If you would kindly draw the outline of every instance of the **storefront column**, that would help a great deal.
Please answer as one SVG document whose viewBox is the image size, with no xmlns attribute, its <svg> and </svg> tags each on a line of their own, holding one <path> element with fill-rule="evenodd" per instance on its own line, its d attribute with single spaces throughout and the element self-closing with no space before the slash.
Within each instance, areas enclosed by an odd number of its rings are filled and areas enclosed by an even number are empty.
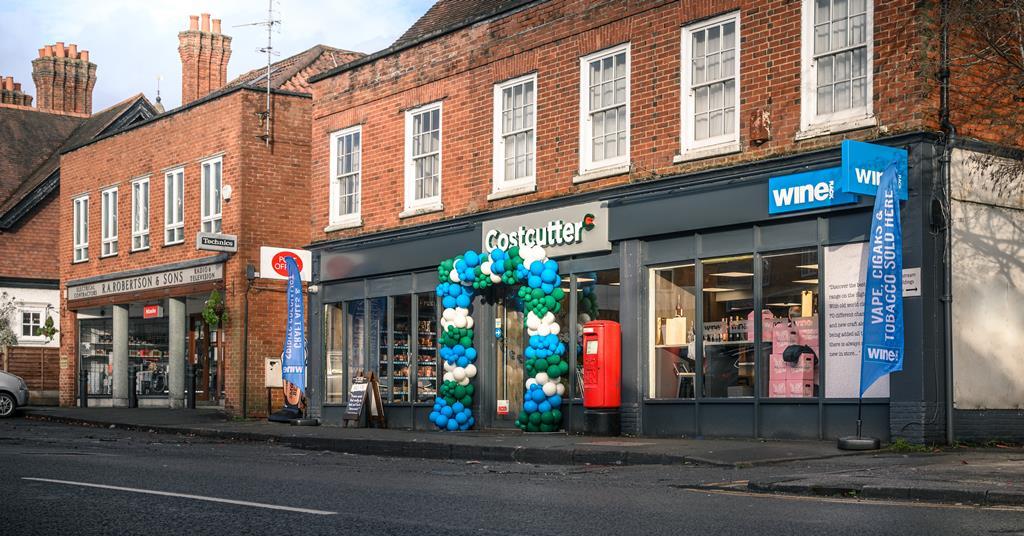
<svg viewBox="0 0 1024 536">
<path fill-rule="evenodd" d="M 127 305 L 113 305 L 112 310 L 112 337 L 113 345 L 112 352 L 113 356 L 112 363 L 113 383 L 112 387 L 113 407 L 128 407 L 129 377 L 129 360 L 128 349 L 129 311 Z"/>
<path fill-rule="evenodd" d="M 168 303 L 169 334 L 168 361 L 169 400 L 171 408 L 184 408 L 186 360 L 186 353 L 185 348 L 187 319 L 185 298 L 169 298 Z"/>
</svg>

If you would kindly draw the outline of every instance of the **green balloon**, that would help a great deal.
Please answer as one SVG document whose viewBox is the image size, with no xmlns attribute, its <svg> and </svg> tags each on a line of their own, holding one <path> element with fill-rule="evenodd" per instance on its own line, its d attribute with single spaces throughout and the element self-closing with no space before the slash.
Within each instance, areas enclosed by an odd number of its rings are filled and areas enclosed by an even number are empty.
<svg viewBox="0 0 1024 536">
<path fill-rule="evenodd" d="M 553 291 L 551 296 L 557 301 L 561 301 L 562 300 L 564 296 L 564 292 L 562 288 L 560 287 L 556 287 Z"/>
<path fill-rule="evenodd" d="M 539 428 L 541 432 L 552 432 L 556 430 L 556 429 L 553 425 L 549 424 L 540 424 Z"/>
<path fill-rule="evenodd" d="M 558 409 L 556 408 L 551 410 L 552 419 L 554 423 L 560 423 L 562 419 L 562 412 Z"/>
<path fill-rule="evenodd" d="M 471 384 L 464 386 L 465 391 L 466 395 L 471 396 L 474 394 L 475 390 L 474 386 Z"/>
<path fill-rule="evenodd" d="M 539 412 L 535 412 L 531 414 L 530 413 L 528 418 L 530 423 L 531 424 L 539 424 L 541 421 L 541 415 Z"/>
<path fill-rule="evenodd" d="M 526 426 L 526 431 L 529 432 L 538 432 L 540 431 L 540 427 L 538 424 L 530 423 Z"/>
<path fill-rule="evenodd" d="M 447 396 L 445 397 L 444 397 L 446 402 L 449 406 L 453 405 L 456 401 L 455 397 Z"/>
<path fill-rule="evenodd" d="M 524 422 L 524 423 L 528 420 L 528 416 L 525 410 L 521 410 L 518 415 L 517 422 Z"/>
<path fill-rule="evenodd" d="M 542 290 L 538 288 L 539 289 L 533 289 L 532 294 L 533 298 L 537 300 L 543 299 L 545 296 Z"/>
<path fill-rule="evenodd" d="M 560 375 L 565 375 L 568 373 L 569 367 L 568 363 L 564 361 L 563 361 L 558 364 L 558 367 L 560 371 Z"/>
<path fill-rule="evenodd" d="M 472 404 L 472 400 L 473 401 L 472 397 L 471 397 L 467 395 L 462 397 L 459 401 L 465 406 L 469 408 Z"/>
<path fill-rule="evenodd" d="M 472 346 L 472 338 L 468 336 L 465 336 L 461 338 L 459 342 L 465 347 L 467 347 L 467 348 Z"/>
<path fill-rule="evenodd" d="M 562 371 L 558 365 L 552 365 L 547 368 L 547 373 L 549 377 L 553 378 L 557 378 L 562 375 Z"/>
<path fill-rule="evenodd" d="M 552 355 L 547 357 L 546 360 L 548 365 L 558 365 L 558 364 L 561 360 L 560 356 L 556 355 Z"/>
<path fill-rule="evenodd" d="M 544 299 L 544 303 L 546 307 L 551 308 L 555 307 L 555 299 L 551 296 L 546 296 Z"/>
<path fill-rule="evenodd" d="M 465 396 L 466 394 L 465 387 L 460 385 L 455 387 L 453 395 L 457 398 L 461 398 Z"/>
<path fill-rule="evenodd" d="M 554 420 L 553 417 L 552 411 L 546 411 L 541 414 L 541 422 L 544 424 L 552 424 Z"/>
</svg>

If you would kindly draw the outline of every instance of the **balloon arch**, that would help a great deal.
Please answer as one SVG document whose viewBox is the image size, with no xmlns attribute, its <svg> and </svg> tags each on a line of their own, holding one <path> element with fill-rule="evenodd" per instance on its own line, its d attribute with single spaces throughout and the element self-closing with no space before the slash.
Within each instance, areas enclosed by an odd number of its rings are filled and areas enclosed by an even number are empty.
<svg viewBox="0 0 1024 536">
<path fill-rule="evenodd" d="M 444 309 L 441 321 L 442 332 L 439 337 L 440 354 L 444 360 L 445 374 L 429 418 L 439 429 L 453 431 L 471 429 L 476 422 L 471 410 L 475 389 L 471 381 L 476 375 L 477 350 L 473 347 L 474 325 L 471 310 L 474 294 L 496 284 L 519 285 L 517 293 L 526 314 L 525 325 L 529 338 L 524 364 L 526 374 L 524 403 L 516 421 L 518 427 L 529 432 L 552 432 L 561 429 L 562 418 L 561 407 L 566 388 L 563 379 L 568 377 L 569 365 L 563 358 L 566 348 L 558 336 L 561 329 L 554 316 L 561 311 L 564 294 L 556 262 L 547 258 L 544 249 L 538 246 L 524 246 L 479 253 L 472 251 L 440 263 L 438 270 L 440 283 L 435 290 Z"/>
</svg>

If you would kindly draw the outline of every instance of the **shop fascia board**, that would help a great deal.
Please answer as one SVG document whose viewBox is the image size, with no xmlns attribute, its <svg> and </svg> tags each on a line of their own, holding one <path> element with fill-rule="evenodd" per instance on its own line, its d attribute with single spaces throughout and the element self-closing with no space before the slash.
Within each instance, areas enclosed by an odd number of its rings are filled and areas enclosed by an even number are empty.
<svg viewBox="0 0 1024 536">
<path fill-rule="evenodd" d="M 227 262 L 231 255 L 224 253 L 175 263 L 152 266 L 138 269 L 110 273 L 73 280 L 66 281 L 65 287 L 76 286 L 144 275 L 161 272 L 170 271 Z"/>
</svg>

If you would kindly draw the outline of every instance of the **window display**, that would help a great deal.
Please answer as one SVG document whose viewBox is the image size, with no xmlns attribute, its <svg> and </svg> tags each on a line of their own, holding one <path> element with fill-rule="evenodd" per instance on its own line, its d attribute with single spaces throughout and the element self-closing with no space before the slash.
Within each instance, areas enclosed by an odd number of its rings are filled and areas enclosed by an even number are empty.
<svg viewBox="0 0 1024 536">
<path fill-rule="evenodd" d="M 703 397 L 754 397 L 755 366 L 756 360 L 754 342 L 747 337 L 748 326 L 747 318 L 754 309 L 753 285 L 754 281 L 753 255 L 702 260 L 703 275 L 702 282 L 703 323 L 700 330 L 703 347 Z"/>
<path fill-rule="evenodd" d="M 106 318 L 79 320 L 79 353 L 82 369 L 87 372 L 87 391 L 89 396 L 110 396 L 112 392 L 113 379 L 112 360 L 113 347 L 112 328 L 112 319 Z"/>
<path fill-rule="evenodd" d="M 592 320 L 608 320 L 619 322 L 619 273 L 617 269 L 592 272 L 587 272 L 576 274 L 576 284 L 577 342 L 576 375 L 573 379 L 573 388 L 574 398 L 582 398 L 583 381 L 582 376 L 582 350 L 580 346 L 582 339 L 582 325 Z M 562 314 L 568 314 L 567 307 L 562 307 Z M 559 337 L 568 337 L 568 332 L 563 332 Z M 568 278 L 563 277 L 567 282 Z"/>
<path fill-rule="evenodd" d="M 820 346 L 818 332 L 819 270 L 817 250 L 805 251 L 764 255 L 763 260 L 763 317 L 762 340 L 767 347 L 762 353 L 762 377 L 766 378 L 763 388 L 767 396 L 773 398 L 806 398 L 818 396 Z"/>
<path fill-rule="evenodd" d="M 167 319 L 163 318 L 148 319 L 132 318 L 129 322 L 129 362 L 137 373 L 135 378 L 137 396 L 167 396 L 169 387 L 168 372 L 168 353 L 169 325 Z"/>
<path fill-rule="evenodd" d="M 437 349 L 437 321 L 436 294 L 432 293 L 417 294 L 417 328 L 416 333 L 417 349 L 416 378 L 416 401 L 421 402 L 431 402 L 436 395 L 438 374 Z"/>
<path fill-rule="evenodd" d="M 344 323 L 343 304 L 329 304 L 325 306 L 324 323 L 325 375 L 326 380 L 325 391 L 325 404 L 336 404 L 343 403 L 345 390 L 344 379 L 344 353 L 343 349 L 344 339 Z"/>
<path fill-rule="evenodd" d="M 695 337 L 696 319 L 695 268 L 693 264 L 663 268 L 652 270 L 652 280 L 653 334 L 651 338 L 653 345 L 650 359 L 649 378 L 649 396 L 653 398 L 695 398 L 696 362 Z"/>
</svg>

